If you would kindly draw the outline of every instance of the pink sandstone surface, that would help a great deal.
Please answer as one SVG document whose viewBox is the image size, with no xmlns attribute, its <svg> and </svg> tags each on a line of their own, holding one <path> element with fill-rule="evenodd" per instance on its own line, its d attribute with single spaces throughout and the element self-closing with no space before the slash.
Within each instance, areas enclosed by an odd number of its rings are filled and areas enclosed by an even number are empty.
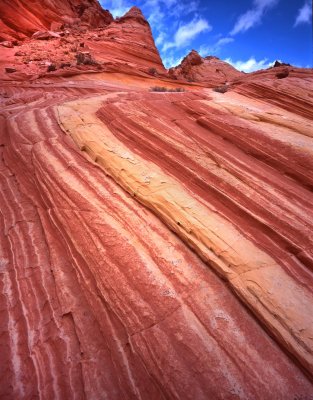
<svg viewBox="0 0 313 400">
<path fill-rule="evenodd" d="M 114 20 L 109 11 L 103 10 L 97 0 L 30 0 L 2 0 L 0 4 L 0 39 L 21 39 L 31 35 L 36 31 L 58 27 L 64 24 L 75 25 L 84 25 L 95 28 L 102 26 L 106 26 Z"/>
<path fill-rule="evenodd" d="M 243 75 L 243 73 L 239 72 L 232 66 L 216 57 L 210 56 L 203 58 L 193 49 L 183 60 L 179 66 L 169 69 L 169 73 L 172 78 L 181 80 L 185 80 L 189 82 L 195 82 L 204 84 L 208 86 L 212 87 L 227 83 Z"/>
<path fill-rule="evenodd" d="M 0 37 L 6 40 L 22 39 L 17 45 L 0 47 L 0 399 L 143 399 L 182 399 L 313 400 L 313 195 L 313 128 L 313 70 L 281 66 L 251 74 L 243 74 L 215 58 L 202 58 L 193 51 L 174 72 L 165 70 L 155 45 L 149 25 L 138 8 L 132 8 L 124 17 L 115 20 L 94 1 L 51 1 L 46 15 L 37 3 L 16 0 L 0 4 Z M 66 24 L 56 35 L 41 41 L 30 37 L 34 32 L 51 30 L 51 22 Z M 87 3 L 101 18 L 95 20 L 75 15 L 81 4 L 83 10 Z M 13 10 L 25 16 L 27 7 L 29 26 L 22 17 L 14 26 L 9 22 Z M 158 93 L 150 90 L 156 86 L 185 91 Z M 225 94 L 211 88 L 227 84 Z"/>
</svg>

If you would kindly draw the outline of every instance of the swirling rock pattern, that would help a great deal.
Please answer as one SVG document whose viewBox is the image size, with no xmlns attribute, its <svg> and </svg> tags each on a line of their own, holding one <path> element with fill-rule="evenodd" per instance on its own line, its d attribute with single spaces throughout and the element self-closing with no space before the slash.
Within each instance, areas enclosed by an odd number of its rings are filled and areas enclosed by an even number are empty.
<svg viewBox="0 0 313 400">
<path fill-rule="evenodd" d="M 223 95 L 203 89 L 195 92 L 157 94 L 94 79 L 69 83 L 20 88 L 7 84 L 1 128 L 1 233 L 1 320 L 3 357 L 0 389 L 2 398 L 174 398 L 236 398 L 241 399 L 288 398 L 311 398 L 313 387 L 307 377 L 312 373 L 312 292 L 310 224 L 312 220 L 311 202 L 309 166 L 311 147 L 311 125 L 305 117 L 231 91 Z"/>
<path fill-rule="evenodd" d="M 151 77 L 143 71 L 153 65 L 163 70 L 148 24 L 138 9 L 134 8 L 122 18 L 101 29 L 86 32 L 86 42 L 93 57 L 113 60 L 111 69 L 75 68 L 42 75 L 38 64 L 32 71 L 0 76 L 0 398 L 9 400 L 51 399 L 139 399 L 143 400 L 180 399 L 313 400 L 313 261 L 312 230 L 313 218 L 312 71 L 283 66 L 248 75 L 238 73 L 228 79 L 227 93 L 222 94 L 208 88 L 220 80 L 202 81 L 200 85 L 187 85 L 186 80 L 171 80 L 164 71 Z M 152 86 L 185 88 L 185 93 L 150 92 Z M 11 48 L 3 48 L 1 64 L 13 59 Z M 208 64 L 193 54 L 191 69 Z M 107 35 L 105 52 L 99 40 L 92 40 L 91 35 Z M 25 52 L 36 42 L 29 40 L 20 48 Z M 136 56 L 136 48 L 148 50 Z M 72 31 L 66 38 L 70 41 L 75 37 Z"/>
<path fill-rule="evenodd" d="M 82 24 L 92 27 L 106 26 L 112 22 L 113 18 L 109 11 L 103 10 L 98 1 L 94 0 L 35 0 L 31 1 L 25 0 L 5 0 L 0 2 L 0 39 L 22 39 L 29 36 L 35 32 L 44 29 L 50 29 L 50 27 L 59 26 L 63 24 L 75 25 Z"/>
</svg>

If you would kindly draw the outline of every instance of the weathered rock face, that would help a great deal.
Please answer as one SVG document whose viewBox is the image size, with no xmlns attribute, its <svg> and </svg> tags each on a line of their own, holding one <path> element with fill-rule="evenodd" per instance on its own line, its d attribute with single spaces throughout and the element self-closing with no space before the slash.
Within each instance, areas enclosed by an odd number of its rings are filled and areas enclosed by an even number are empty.
<svg viewBox="0 0 313 400">
<path fill-rule="evenodd" d="M 79 24 L 63 29 L 57 33 L 52 31 L 37 31 L 32 36 L 32 40 L 28 39 L 17 44 L 20 51 L 16 51 L 17 47 L 7 40 L 4 47 L 0 46 L 0 79 L 7 66 L 15 68 L 20 75 L 13 78 L 27 80 L 47 74 L 47 65 L 53 64 L 57 66 L 55 75 L 69 76 L 82 73 L 85 65 L 85 71 L 94 72 L 99 70 L 125 72 L 140 75 L 147 75 L 151 69 L 157 73 L 165 75 L 166 71 L 154 42 L 149 24 L 144 17 L 139 9 L 132 8 L 125 16 L 113 21 L 108 26 L 92 29 L 83 29 Z M 77 62 L 82 52 L 88 53 L 92 63 Z"/>
<path fill-rule="evenodd" d="M 311 81 L 313 74 L 313 69 L 304 69 L 292 67 L 281 66 L 259 71 L 249 74 L 234 80 L 232 84 L 234 90 L 248 97 L 263 99 L 290 112 L 294 112 L 308 119 L 312 119 L 312 108 Z M 294 129 L 298 129 L 296 123 Z"/>
<path fill-rule="evenodd" d="M 36 0 L 32 1 L 26 0 L 5 0 L 0 2 L 0 39 L 23 38 L 32 34 L 36 31 L 53 28 L 57 23 L 74 24 L 85 24 L 90 27 L 100 27 L 108 25 L 113 19 L 112 15 L 107 10 L 103 10 L 97 0 Z"/>
<path fill-rule="evenodd" d="M 18 48 L 2 47 L 0 61 L 0 257 L 0 398 L 9 400 L 54 399 L 230 400 L 235 399 L 311 400 L 313 396 L 313 244 L 312 231 L 313 211 L 312 70 L 298 69 L 284 65 L 254 74 L 234 74 L 223 94 L 204 87 L 225 83 L 217 77 L 209 78 L 207 71 L 217 59 L 203 59 L 195 51 L 187 57 L 186 70 L 204 80 L 197 86 L 178 81 L 145 74 L 148 67 L 163 68 L 147 22 L 138 8 L 132 8 L 127 14 L 106 27 L 82 32 L 72 29 L 62 31 L 63 37 L 44 40 L 28 39 Z M 179 93 L 153 93 L 150 86 L 186 89 Z M 29 64 L 23 64 L 30 56 L 36 58 Z M 46 57 L 55 49 L 53 60 Z M 8 74 L 2 66 L 13 69 Z"/>
<path fill-rule="evenodd" d="M 136 71 L 139 67 L 147 71 L 151 68 L 155 68 L 162 73 L 166 73 L 158 51 L 155 45 L 150 26 L 139 9 L 134 6 L 125 16 L 114 20 L 103 32 L 102 38 L 103 42 L 99 41 L 95 41 L 91 47 L 98 54 L 100 59 L 109 62 L 113 62 L 117 60 L 121 63 L 126 63 L 130 66 L 134 66 Z"/>
<path fill-rule="evenodd" d="M 193 82 L 203 83 L 213 87 L 219 85 L 223 84 L 241 76 L 242 74 L 229 64 L 215 57 L 210 56 L 203 58 L 193 49 L 183 60 L 179 66 L 170 69 L 169 72 L 170 76 L 177 79 L 181 79 Z"/>
<path fill-rule="evenodd" d="M 118 19 L 120 20 L 124 20 L 128 18 L 140 20 L 144 23 L 148 23 L 147 22 L 142 12 L 139 8 L 134 6 L 122 17 Z"/>
<path fill-rule="evenodd" d="M 307 141 L 307 120 L 278 108 L 274 112 L 287 117 L 285 126 L 256 120 L 259 114 L 272 118 L 273 108 L 232 93 L 222 95 L 211 93 L 154 94 L 138 91 L 127 94 L 128 88 L 93 81 L 54 85 L 18 90 L 6 85 L 7 97 L 2 99 L 1 152 L 1 289 L 2 368 L 1 397 L 14 399 L 47 398 L 141 398 L 145 399 L 270 398 L 310 398 L 313 386 L 286 354 L 291 352 L 307 370 L 311 370 L 310 342 L 312 322 L 311 278 L 304 255 L 310 251 L 310 238 L 306 236 L 307 224 L 311 221 L 310 196 L 303 179 L 292 180 L 266 156 L 288 133 L 290 120 L 298 122 L 299 130 L 293 134 Z M 217 275 L 223 277 L 254 313 L 254 318 Z M 262 321 L 283 347 L 279 347 L 257 321 Z M 307 151 L 304 146 L 296 161 L 304 158 Z M 303 253 L 296 256 L 293 249 L 300 247 Z M 245 100 L 254 112 L 245 111 Z M 66 103 L 69 97 L 79 99 Z"/>
</svg>

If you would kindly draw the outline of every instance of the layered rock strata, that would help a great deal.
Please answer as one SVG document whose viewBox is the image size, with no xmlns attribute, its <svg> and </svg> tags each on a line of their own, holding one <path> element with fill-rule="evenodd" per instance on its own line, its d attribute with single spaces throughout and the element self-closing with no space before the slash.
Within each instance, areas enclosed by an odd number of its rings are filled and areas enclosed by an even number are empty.
<svg viewBox="0 0 313 400">
<path fill-rule="evenodd" d="M 226 134 L 225 129 L 218 127 L 218 122 L 229 120 L 234 132 L 230 133 L 231 142 L 242 142 L 242 130 L 249 134 L 248 147 L 257 138 L 264 150 L 269 145 L 269 130 L 264 123 L 245 123 L 222 112 L 219 116 L 211 115 L 211 99 L 190 95 L 183 100 L 196 110 L 200 106 L 202 116 L 183 118 L 179 97 L 161 101 L 167 112 L 162 115 L 162 109 L 155 112 L 161 99 L 152 100 L 151 95 L 132 100 L 128 94 L 125 100 L 118 97 L 116 101 L 111 98 L 100 110 L 99 115 L 107 124 L 102 128 L 93 111 L 99 109 L 101 100 L 74 103 L 58 109 L 61 122 L 81 148 L 103 167 L 105 171 L 127 191 L 156 214 L 212 267 L 221 276 L 228 281 L 239 296 L 270 329 L 275 335 L 299 360 L 312 373 L 312 334 L 313 320 L 310 321 L 312 300 L 310 273 L 305 273 L 298 285 L 292 277 L 298 275 L 297 262 L 310 269 L 312 265 L 310 233 L 312 217 L 310 193 L 300 186 L 280 182 L 277 186 L 266 165 L 259 162 L 261 155 L 255 159 L 220 142 L 219 137 Z M 301 152 L 302 159 L 308 167 L 311 159 L 311 138 L 307 138 L 311 130 L 306 120 L 286 114 L 284 126 L 276 128 L 276 138 L 271 140 L 277 144 L 287 140 L 292 143 L 289 131 L 297 122 L 300 128 L 293 138 L 303 134 L 301 147 L 293 150 Z M 284 242 L 292 251 L 288 263 L 286 255 L 281 259 L 274 239 Z M 221 107 L 234 111 L 245 100 L 237 97 L 226 102 L 224 96 Z M 255 112 L 249 113 L 249 120 L 259 114 L 266 115 L 266 108 L 254 101 Z M 281 110 L 270 107 L 268 119 L 276 112 L 274 119 L 282 116 Z M 254 170 L 254 186 L 250 185 L 247 168 Z M 157 125 L 150 128 L 147 120 L 154 116 L 158 121 Z M 263 231 L 260 224 L 274 228 L 276 232 Z M 291 194 L 301 200 L 301 204 L 290 202 Z M 225 209 L 212 197 L 214 193 L 218 194 Z M 180 122 L 171 126 L 171 118 L 180 116 Z M 126 147 L 110 134 L 110 129 L 125 143 Z M 274 189 L 278 193 L 269 199 L 267 194 Z M 188 134 L 189 140 L 185 139 L 185 147 L 178 144 Z M 136 149 L 143 158 L 137 157 L 130 150 Z M 164 160 L 158 156 L 163 151 L 168 153 Z M 189 193 L 195 191 L 200 198 L 196 198 Z M 253 234 L 258 224 L 260 232 Z M 217 101 L 214 105 L 219 109 L 221 104 Z M 206 131 L 214 134 L 206 138 Z M 168 177 L 164 170 L 177 179 Z M 245 224 L 250 219 L 250 224 L 244 228 Z M 298 171 L 294 165 L 294 175 Z M 262 180 L 267 176 L 267 184 Z M 280 211 L 284 203 L 284 212 Z M 178 161 L 184 159 L 183 165 Z M 307 177 L 305 184 L 311 180 Z M 293 151 L 289 149 L 289 157 Z M 251 218 L 256 220 L 253 224 Z"/>
<path fill-rule="evenodd" d="M 125 16 L 113 21 L 108 25 L 98 27 L 94 29 L 82 29 L 79 24 L 62 30 L 57 33 L 50 31 L 41 31 L 34 34 L 32 39 L 27 39 L 14 46 L 12 41 L 3 43 L 9 43 L 11 47 L 0 46 L 0 79 L 15 80 L 33 80 L 46 75 L 63 76 L 67 77 L 85 72 L 97 72 L 102 71 L 151 76 L 160 74 L 164 76 L 166 72 L 159 54 L 155 45 L 150 26 L 139 9 L 133 7 Z M 93 62 L 77 62 L 78 58 L 82 54 L 87 58 Z M 8 75 L 4 70 L 9 67 L 16 70 L 13 76 Z M 50 65 L 56 66 L 53 70 L 49 69 Z"/>
<path fill-rule="evenodd" d="M 108 10 L 103 10 L 97 0 L 37 0 L 33 1 L 23 0 L 3 0 L 0 4 L 0 39 L 6 40 L 11 39 L 22 39 L 31 35 L 35 32 L 40 30 L 58 28 L 63 24 L 72 25 L 85 25 L 92 28 L 106 26 L 114 19 Z"/>
<path fill-rule="evenodd" d="M 290 113 L 300 115 L 310 120 L 312 119 L 312 112 L 313 102 L 311 93 L 311 89 L 313 74 L 313 69 L 308 69 L 282 66 L 282 67 L 271 68 L 246 75 L 243 79 L 235 79 L 233 83 L 233 89 L 249 98 L 256 98 L 278 106 L 284 109 Z M 298 123 L 295 123 L 292 129 L 301 129 Z"/>
<path fill-rule="evenodd" d="M 1 208 L 2 238 L 1 280 L 2 284 L 1 310 L 3 354 L 1 392 L 2 398 L 83 398 L 202 399 L 213 398 L 264 399 L 274 395 L 278 399 L 311 397 L 313 386 L 302 371 L 312 372 L 311 341 L 312 292 L 310 227 L 312 198 L 300 166 L 311 150 L 310 127 L 307 118 L 235 93 L 195 92 L 164 94 L 129 91 L 128 86 L 80 80 L 73 84 L 45 86 L 45 95 L 40 86 L 17 91 L 7 86 L 2 128 Z M 288 177 L 289 162 L 275 163 L 271 155 L 273 148 L 282 149 L 282 142 L 286 143 L 297 179 Z M 284 118 L 284 125 L 276 123 Z"/>
<path fill-rule="evenodd" d="M 173 79 L 185 80 L 189 82 L 195 82 L 203 84 L 207 86 L 212 87 L 224 84 L 242 76 L 244 74 L 238 71 L 232 66 L 216 57 L 210 56 L 204 58 L 199 55 L 197 51 L 192 50 L 183 60 L 179 66 L 169 69 L 169 74 Z"/>
<path fill-rule="evenodd" d="M 123 17 L 109 23 L 95 22 L 97 28 L 84 30 L 85 2 L 67 1 L 63 6 L 71 5 L 73 21 L 80 4 L 82 13 L 79 26 L 62 30 L 62 36 L 45 40 L 28 39 L 17 49 L 13 43 L 0 47 L 0 339 L 0 398 L 8 400 L 101 399 L 181 400 L 238 399 L 313 400 L 313 261 L 312 230 L 313 212 L 312 71 L 283 65 L 253 74 L 236 73 L 215 58 L 202 59 L 195 51 L 185 59 L 183 74 L 178 68 L 171 81 L 166 75 L 148 24 L 140 10 L 134 7 Z M 47 31 L 56 2 L 50 2 L 45 17 L 38 13 L 39 21 Z M 153 87 L 169 90 L 186 90 L 178 93 L 157 93 Z M 37 3 L 20 1 L 19 6 L 31 9 Z M 224 84 L 222 93 L 207 89 Z M 56 48 L 53 59 L 46 59 L 52 48 Z M 219 63 L 226 75 L 215 72 Z M 191 77 L 200 84 L 187 84 Z"/>
</svg>

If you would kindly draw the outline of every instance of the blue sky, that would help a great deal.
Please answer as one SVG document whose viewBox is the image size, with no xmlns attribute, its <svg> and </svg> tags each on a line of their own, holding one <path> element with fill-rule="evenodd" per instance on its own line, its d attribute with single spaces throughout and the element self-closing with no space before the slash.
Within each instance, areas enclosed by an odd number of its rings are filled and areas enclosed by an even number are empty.
<svg viewBox="0 0 313 400">
<path fill-rule="evenodd" d="M 99 0 L 103 7 L 110 10 L 115 17 L 123 15 L 133 5 L 140 7 L 151 26 L 156 43 L 164 63 L 167 68 L 178 64 L 181 60 L 191 49 L 195 49 L 203 56 L 214 55 L 233 64 L 236 68 L 247 72 L 268 67 L 277 59 L 296 66 L 311 67 L 313 62 L 312 47 L 312 0 L 144 0 Z"/>
</svg>

